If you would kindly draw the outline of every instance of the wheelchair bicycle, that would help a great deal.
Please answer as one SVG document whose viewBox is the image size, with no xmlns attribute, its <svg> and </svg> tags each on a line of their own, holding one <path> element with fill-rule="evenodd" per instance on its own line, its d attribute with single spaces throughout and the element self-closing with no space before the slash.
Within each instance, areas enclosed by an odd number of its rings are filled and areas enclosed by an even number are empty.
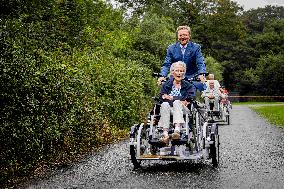
<svg viewBox="0 0 284 189">
<path fill-rule="evenodd" d="M 190 103 L 188 107 L 188 111 L 184 114 L 185 123 L 180 131 L 180 139 L 176 140 L 171 139 L 171 135 L 174 131 L 173 123 L 170 124 L 169 133 L 170 138 L 168 144 L 163 143 L 159 140 L 163 133 L 163 129 L 158 124 L 160 116 L 159 109 L 161 103 L 156 97 L 153 109 L 147 116 L 147 123 L 135 124 L 131 127 L 130 134 L 130 140 L 129 144 L 130 150 L 130 157 L 135 169 L 141 167 L 141 162 L 147 160 L 185 161 L 191 161 L 198 162 L 203 160 L 210 161 L 214 167 L 217 167 L 219 163 L 219 144 L 220 146 L 219 138 L 218 125 L 208 114 L 203 104 L 202 104 L 193 98 L 190 99 Z M 191 78 L 190 82 L 193 82 Z"/>
<path fill-rule="evenodd" d="M 210 101 L 209 103 L 209 107 L 208 112 L 207 112 L 210 117 L 210 118 L 215 120 L 215 122 L 223 123 L 227 123 L 225 124 L 230 125 L 230 109 L 232 109 L 232 106 L 229 100 L 227 99 L 219 99 L 218 105 L 217 109 L 219 110 L 214 110 L 214 101 Z"/>
<path fill-rule="evenodd" d="M 218 111 L 213 111 L 213 108 L 214 104 L 212 103 L 208 104 L 210 105 L 210 108 L 208 112 L 210 115 L 212 120 L 214 117 L 215 121 L 216 122 L 220 122 L 224 123 L 228 125 L 230 125 L 230 110 L 232 106 L 231 105 L 227 103 L 222 100 L 219 100 L 218 105 Z"/>
<path fill-rule="evenodd" d="M 221 117 L 224 122 L 228 125 L 230 125 L 230 109 L 232 109 L 232 106 L 229 100 L 227 99 L 221 99 L 220 101 L 220 105 Z"/>
</svg>

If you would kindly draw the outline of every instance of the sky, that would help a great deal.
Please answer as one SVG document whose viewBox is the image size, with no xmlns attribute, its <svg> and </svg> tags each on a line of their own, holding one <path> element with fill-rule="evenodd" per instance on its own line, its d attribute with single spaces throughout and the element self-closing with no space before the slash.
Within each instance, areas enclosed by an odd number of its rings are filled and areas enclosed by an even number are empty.
<svg viewBox="0 0 284 189">
<path fill-rule="evenodd" d="M 239 5 L 243 6 L 244 10 L 248 10 L 252 8 L 256 9 L 257 8 L 261 7 L 262 8 L 266 6 L 267 5 L 271 5 L 284 6 L 284 0 L 232 0 L 238 3 Z"/>
</svg>

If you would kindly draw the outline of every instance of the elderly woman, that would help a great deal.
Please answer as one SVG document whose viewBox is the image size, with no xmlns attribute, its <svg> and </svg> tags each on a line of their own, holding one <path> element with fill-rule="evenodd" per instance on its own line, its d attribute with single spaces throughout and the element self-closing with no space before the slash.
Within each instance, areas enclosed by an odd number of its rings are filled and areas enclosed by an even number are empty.
<svg viewBox="0 0 284 189">
<path fill-rule="evenodd" d="M 219 86 L 216 87 L 215 84 L 215 80 L 209 80 L 209 83 L 207 89 L 204 91 L 203 91 L 201 96 L 204 97 L 205 105 L 207 110 L 210 110 L 210 103 L 214 103 L 213 111 L 219 111 L 219 100 L 221 93 L 219 89 Z"/>
<path fill-rule="evenodd" d="M 192 84 L 187 81 L 183 80 L 185 75 L 186 70 L 186 66 L 184 62 L 179 61 L 172 64 L 170 68 L 170 72 L 172 77 L 166 82 L 162 86 L 160 93 L 160 97 L 163 102 L 161 105 L 161 111 L 160 109 L 161 117 L 159 122 L 159 126 L 163 128 L 163 136 L 160 141 L 168 144 L 169 138 L 168 132 L 170 123 L 170 115 L 173 115 L 174 132 L 172 135 L 172 139 L 180 139 L 180 129 L 185 122 L 183 117 L 183 113 L 187 110 L 187 105 L 190 103 L 187 101 L 194 93 L 194 89 Z"/>
</svg>

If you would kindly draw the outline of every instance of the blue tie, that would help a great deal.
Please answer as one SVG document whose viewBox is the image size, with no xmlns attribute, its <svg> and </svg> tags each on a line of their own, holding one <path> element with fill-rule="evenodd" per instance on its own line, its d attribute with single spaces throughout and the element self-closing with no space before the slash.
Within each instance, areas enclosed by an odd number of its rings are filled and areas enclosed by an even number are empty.
<svg viewBox="0 0 284 189">
<path fill-rule="evenodd" d="M 183 55 L 184 55 L 186 47 L 185 49 L 184 45 L 181 50 Z"/>
</svg>

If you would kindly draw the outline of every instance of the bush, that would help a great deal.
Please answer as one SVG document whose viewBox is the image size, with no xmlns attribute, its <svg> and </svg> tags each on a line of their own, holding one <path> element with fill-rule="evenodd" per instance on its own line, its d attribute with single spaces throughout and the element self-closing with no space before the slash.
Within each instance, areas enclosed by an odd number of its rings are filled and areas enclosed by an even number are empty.
<svg viewBox="0 0 284 189">
<path fill-rule="evenodd" d="M 151 105 L 150 97 L 156 93 L 154 81 L 149 70 L 135 63 L 112 57 L 103 57 L 99 52 L 91 54 L 87 52 L 74 53 L 70 55 L 64 55 L 59 51 L 50 55 L 39 51 L 36 59 L 18 54 L 18 59 L 21 63 L 16 66 L 12 63 L 5 67 L 5 75 L 8 85 L 1 83 L 3 88 L 1 98 L 1 120 L 3 124 L 1 128 L 1 171 L 1 178 L 3 179 L 20 176 L 27 173 L 40 163 L 57 162 L 66 162 L 75 155 L 107 141 L 113 140 L 118 136 L 116 130 L 128 129 L 135 122 L 142 121 Z M 14 74 L 21 69 L 21 74 Z M 24 67 L 29 67 L 28 72 Z"/>
<path fill-rule="evenodd" d="M 54 165 L 68 162 L 79 154 L 89 151 L 93 148 L 116 139 L 135 122 L 141 122 L 151 107 L 150 97 L 156 93 L 156 85 L 150 70 L 137 62 L 115 57 L 114 54 L 125 50 L 125 45 L 132 42 L 114 38 L 117 34 L 122 37 L 127 38 L 127 32 L 110 31 L 106 29 L 112 20 L 101 18 L 91 21 L 93 25 L 87 26 L 81 25 L 83 30 L 74 32 L 72 28 L 76 26 L 68 14 L 63 14 L 61 22 L 57 22 L 58 16 L 51 14 L 45 21 L 38 15 L 30 15 L 22 13 L 15 18 L 8 17 L 0 23 L 0 40 L 0 85 L 1 89 L 0 98 L 1 112 L 0 143 L 0 186 L 13 185 L 9 179 L 21 178 L 43 164 Z M 99 21 L 100 27 L 94 25 Z M 56 9 L 57 13 L 61 15 L 60 11 Z M 111 43 L 114 48 L 110 50 Z"/>
</svg>

